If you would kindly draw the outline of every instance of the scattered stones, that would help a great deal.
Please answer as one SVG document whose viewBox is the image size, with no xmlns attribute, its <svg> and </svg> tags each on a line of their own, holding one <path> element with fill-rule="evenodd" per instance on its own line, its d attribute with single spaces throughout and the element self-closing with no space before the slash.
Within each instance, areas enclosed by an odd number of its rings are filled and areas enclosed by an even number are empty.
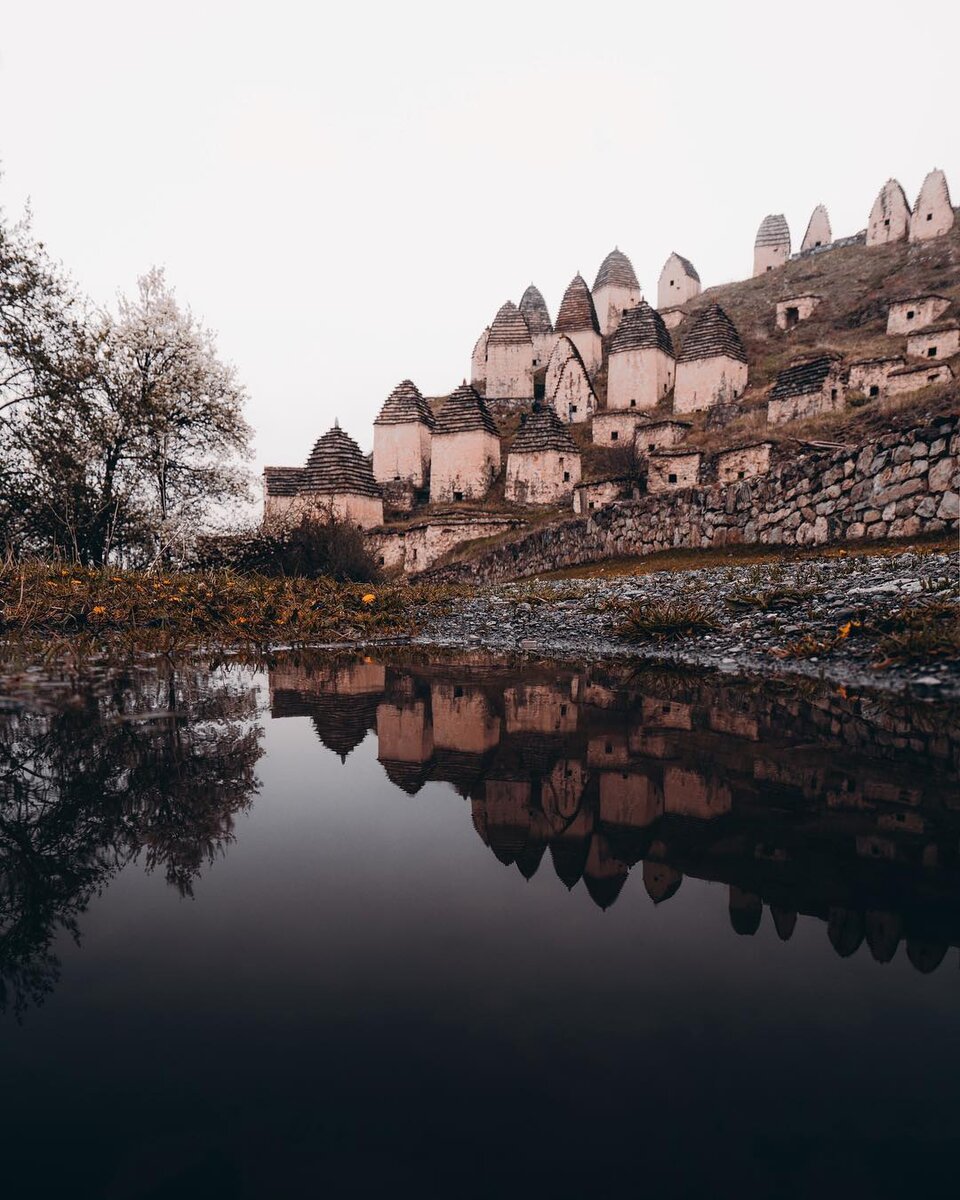
<svg viewBox="0 0 960 1200">
<path fill-rule="evenodd" d="M 506 653 L 520 652 L 593 661 L 624 656 L 659 658 L 725 672 L 812 675 L 849 687 L 896 692 L 912 686 L 937 689 L 937 697 L 960 696 L 960 661 L 878 665 L 877 635 L 863 632 L 907 605 L 921 605 L 931 600 L 949 600 L 959 604 L 956 555 L 907 551 L 901 554 L 833 556 L 786 563 L 774 561 L 757 566 L 715 567 L 604 579 L 556 580 L 529 579 L 513 584 L 483 585 L 449 612 L 432 619 L 415 640 L 421 644 L 450 647 L 477 646 Z M 616 630 L 626 606 L 640 600 L 655 602 L 692 601 L 708 607 L 720 625 L 712 633 L 637 644 L 626 642 Z M 807 640 L 808 657 L 775 657 L 786 648 Z M 756 597 L 756 605 L 744 612 L 740 598 L 736 609 L 727 602 L 733 595 Z M 788 614 L 772 605 L 779 594 L 793 599 Z"/>
</svg>

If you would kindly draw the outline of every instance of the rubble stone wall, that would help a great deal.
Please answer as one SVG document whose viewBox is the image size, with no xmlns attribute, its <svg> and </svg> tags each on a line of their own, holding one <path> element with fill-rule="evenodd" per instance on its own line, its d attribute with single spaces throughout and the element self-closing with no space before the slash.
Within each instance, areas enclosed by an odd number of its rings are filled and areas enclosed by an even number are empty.
<svg viewBox="0 0 960 1200">
<path fill-rule="evenodd" d="M 860 447 L 820 451 L 799 456 L 791 454 L 774 461 L 768 474 L 733 484 L 690 488 L 618 502 L 560 524 L 542 527 L 466 562 L 439 568 L 431 574 L 450 580 L 495 582 L 623 555 L 644 555 L 672 548 L 704 548 L 729 544 L 812 545 L 862 539 L 877 540 L 941 532 L 957 532 L 960 523 L 960 417 L 942 417 L 923 425 L 882 436 Z"/>
</svg>

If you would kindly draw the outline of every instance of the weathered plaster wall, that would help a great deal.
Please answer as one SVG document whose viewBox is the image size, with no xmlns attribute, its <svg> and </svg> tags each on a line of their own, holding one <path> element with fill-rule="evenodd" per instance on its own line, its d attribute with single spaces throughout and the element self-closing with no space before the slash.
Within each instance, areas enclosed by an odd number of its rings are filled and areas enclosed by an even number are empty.
<svg viewBox="0 0 960 1200">
<path fill-rule="evenodd" d="M 302 494 L 292 497 L 265 497 L 264 523 L 273 524 L 299 521 L 302 517 L 311 516 L 321 519 L 331 516 L 364 529 L 373 528 L 383 523 L 383 501 L 378 497 L 348 494 L 332 495 L 325 494 L 319 495 Z"/>
<path fill-rule="evenodd" d="M 521 454 L 509 454 L 507 458 L 505 482 L 505 499 L 520 504 L 554 504 L 572 501 L 573 488 L 581 481 L 581 459 L 578 453 L 561 453 L 551 449 Z"/>
<path fill-rule="evenodd" d="M 796 324 L 809 318 L 821 302 L 821 298 L 813 295 L 805 295 L 786 299 L 776 304 L 776 324 L 778 329 L 784 331 Z"/>
<path fill-rule="evenodd" d="M 892 372 L 887 378 L 886 389 L 888 395 L 907 394 L 934 384 L 947 383 L 955 377 L 949 364 L 945 362 L 932 362 L 928 365 L 922 364 Z"/>
<path fill-rule="evenodd" d="M 848 387 L 849 391 L 859 391 L 872 398 L 882 397 L 887 394 L 887 383 L 890 373 L 905 366 L 907 361 L 900 356 L 883 359 L 867 360 L 851 363 L 849 368 Z"/>
<path fill-rule="evenodd" d="M 571 356 L 564 362 L 554 393 L 547 392 L 547 396 L 561 420 L 567 423 L 582 423 L 593 417 L 596 405 L 596 398 L 584 368 L 576 357 Z"/>
<path fill-rule="evenodd" d="M 408 480 L 418 487 L 424 487 L 429 477 L 431 450 L 431 430 L 420 421 L 401 424 L 374 424 L 373 461 L 374 478 L 382 484 L 397 479 Z"/>
<path fill-rule="evenodd" d="M 770 464 L 771 446 L 768 442 L 754 445 L 735 448 L 719 453 L 717 461 L 717 475 L 720 484 L 736 483 L 740 480 L 768 473 Z"/>
<path fill-rule="evenodd" d="M 937 296 L 927 296 L 891 302 L 888 309 L 887 334 L 894 335 L 911 333 L 935 322 L 950 305 L 950 300 Z"/>
<path fill-rule="evenodd" d="M 604 507 L 616 501 L 630 496 L 635 486 L 629 479 L 617 479 L 584 483 L 574 490 L 573 507 L 575 514 L 585 514 Z"/>
<path fill-rule="evenodd" d="M 609 285 L 600 288 L 592 294 L 602 335 L 609 337 L 615 332 L 619 325 L 624 311 L 637 306 L 642 298 L 641 289 Z"/>
<path fill-rule="evenodd" d="M 676 254 L 672 253 L 667 260 L 661 272 L 658 282 L 658 299 L 657 306 L 660 310 L 681 305 L 700 294 L 701 284 L 689 275 Z"/>
<path fill-rule="evenodd" d="M 908 356 L 919 358 L 945 360 L 960 352 L 960 327 L 947 329 L 920 331 L 907 337 L 906 348 Z"/>
<path fill-rule="evenodd" d="M 879 539 L 958 530 L 960 514 L 960 419 L 952 417 L 886 435 L 854 450 L 835 450 L 785 458 L 775 463 L 767 475 L 735 484 L 686 489 L 617 503 L 559 525 L 537 529 L 474 560 L 440 572 L 447 579 L 492 581 L 528 576 L 566 566 L 627 554 L 643 555 L 675 547 L 703 548 L 723 544 L 816 545 L 832 540 Z"/>
<path fill-rule="evenodd" d="M 642 423 L 636 427 L 635 441 L 638 452 L 642 454 L 652 453 L 658 450 L 672 448 L 684 440 L 689 430 L 689 424 L 681 422 L 662 421 L 650 423 Z"/>
<path fill-rule="evenodd" d="M 755 277 L 780 267 L 790 258 L 790 245 L 782 243 L 775 245 L 768 245 L 755 247 L 753 276 Z"/>
<path fill-rule="evenodd" d="M 674 382 L 675 360 L 658 348 L 647 347 L 609 354 L 608 360 L 607 409 L 653 409 L 668 393 Z"/>
<path fill-rule="evenodd" d="M 375 530 L 368 535 L 367 542 L 371 552 L 386 569 L 400 569 L 407 572 L 421 571 L 432 565 L 455 547 L 469 541 L 494 536 L 520 527 L 523 523 L 516 520 L 492 515 L 462 520 L 446 520 L 438 518 L 401 529 Z"/>
<path fill-rule="evenodd" d="M 592 427 L 592 442 L 597 445 L 625 445 L 629 447 L 633 442 L 635 432 L 639 424 L 639 410 L 627 409 L 623 410 L 605 410 L 595 415 Z"/>
<path fill-rule="evenodd" d="M 680 414 L 701 410 L 719 403 L 728 403 L 741 395 L 747 385 L 748 371 L 747 364 L 723 355 L 706 359 L 677 363 L 675 381 L 674 412 Z"/>
<path fill-rule="evenodd" d="M 485 395 L 487 399 L 533 399 L 533 345 L 531 341 L 519 344 L 497 342 L 490 339 L 487 345 L 485 372 Z"/>
<path fill-rule="evenodd" d="M 649 456 L 647 472 L 647 493 L 654 494 L 680 488 L 695 487 L 698 481 L 701 456 L 698 452 L 668 454 L 653 454 Z"/>
<path fill-rule="evenodd" d="M 591 329 L 571 331 L 565 335 L 576 345 L 588 373 L 592 379 L 601 364 L 602 354 L 602 344 L 601 337 Z"/>
<path fill-rule="evenodd" d="M 482 429 L 433 437 L 430 494 L 431 501 L 451 501 L 457 498 L 468 499 L 480 499 L 485 495 L 500 468 L 500 439 Z"/>
<path fill-rule="evenodd" d="M 839 381 L 830 379 L 822 391 L 769 400 L 767 406 L 767 424 L 778 425 L 816 415 L 839 410 L 844 406 L 844 390 Z"/>
</svg>

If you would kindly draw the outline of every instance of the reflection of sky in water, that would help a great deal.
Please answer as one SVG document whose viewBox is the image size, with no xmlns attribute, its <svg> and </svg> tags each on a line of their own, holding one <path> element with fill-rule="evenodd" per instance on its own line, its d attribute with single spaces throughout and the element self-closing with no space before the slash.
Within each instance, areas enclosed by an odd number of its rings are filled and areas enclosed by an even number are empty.
<svg viewBox="0 0 960 1200">
<path fill-rule="evenodd" d="M 158 870 L 123 869 L 78 918 L 82 945 L 57 937 L 62 976 L 41 1007 L 0 1023 L 5 1154 L 10 1181 L 69 1185 L 68 1195 L 307 1194 L 362 1195 L 401 1187 L 432 1195 L 579 1195 L 623 1184 L 715 1189 L 716 1171 L 732 1170 L 754 1194 L 875 1194 L 938 1170 L 955 1145 L 957 1110 L 956 948 L 932 975 L 920 974 L 900 946 L 889 965 L 877 965 L 866 944 L 845 960 L 837 956 L 849 922 L 879 912 L 956 946 L 956 827 L 930 755 L 908 762 L 862 740 L 903 715 L 871 715 L 835 729 L 840 703 L 789 705 L 727 690 L 711 699 L 697 680 L 653 696 L 560 673 L 532 680 L 468 679 L 433 669 L 416 678 L 392 669 L 358 692 L 343 692 L 301 671 L 279 707 L 291 716 L 263 719 L 258 795 L 234 816 L 233 835 L 182 900 Z M 602 900 L 611 857 L 643 854 L 605 912 L 581 881 L 567 893 L 551 845 L 578 832 L 607 846 L 564 856 L 595 871 Z M 390 782 L 380 761 L 388 742 L 389 764 L 422 767 L 415 796 Z M 882 786 L 926 791 L 922 805 L 865 799 Z M 780 939 L 768 906 L 774 894 L 783 928 L 790 899 L 801 912 L 789 942 Z M 529 881 L 520 869 L 534 831 L 549 843 Z M 792 714 L 794 731 L 768 728 L 772 711 Z M 827 713 L 820 748 L 812 740 L 818 713 Z M 628 827 L 646 813 L 654 830 Z M 905 830 L 896 813 L 922 817 Z M 563 764 L 556 787 L 541 786 Z"/>
</svg>

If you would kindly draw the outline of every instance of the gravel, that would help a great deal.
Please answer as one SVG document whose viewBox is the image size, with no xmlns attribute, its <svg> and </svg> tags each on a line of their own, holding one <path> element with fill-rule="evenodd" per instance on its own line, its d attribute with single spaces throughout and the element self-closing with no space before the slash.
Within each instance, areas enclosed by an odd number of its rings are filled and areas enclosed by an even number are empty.
<svg viewBox="0 0 960 1200">
<path fill-rule="evenodd" d="M 441 616 L 431 617 L 414 640 L 416 644 L 588 661 L 627 656 L 666 660 L 729 673 L 773 676 L 804 675 L 850 687 L 913 692 L 933 698 L 960 698 L 960 662 L 934 659 L 915 664 L 879 663 L 877 635 L 869 632 L 870 623 L 905 608 L 948 599 L 960 606 L 956 555 L 906 552 L 894 555 L 832 556 L 795 562 L 665 572 L 608 579 L 537 580 L 483 587 Z M 638 643 L 625 640 L 617 631 L 625 605 L 638 601 L 664 601 L 693 598 L 710 609 L 720 626 L 716 631 Z M 768 610 L 738 607 L 728 602 L 735 593 L 754 593 L 783 588 L 797 588 L 810 595 Z M 790 645 L 808 637 L 826 645 L 812 648 L 809 657 L 781 656 Z M 846 622 L 859 622 L 845 640 L 835 641 Z"/>
</svg>

